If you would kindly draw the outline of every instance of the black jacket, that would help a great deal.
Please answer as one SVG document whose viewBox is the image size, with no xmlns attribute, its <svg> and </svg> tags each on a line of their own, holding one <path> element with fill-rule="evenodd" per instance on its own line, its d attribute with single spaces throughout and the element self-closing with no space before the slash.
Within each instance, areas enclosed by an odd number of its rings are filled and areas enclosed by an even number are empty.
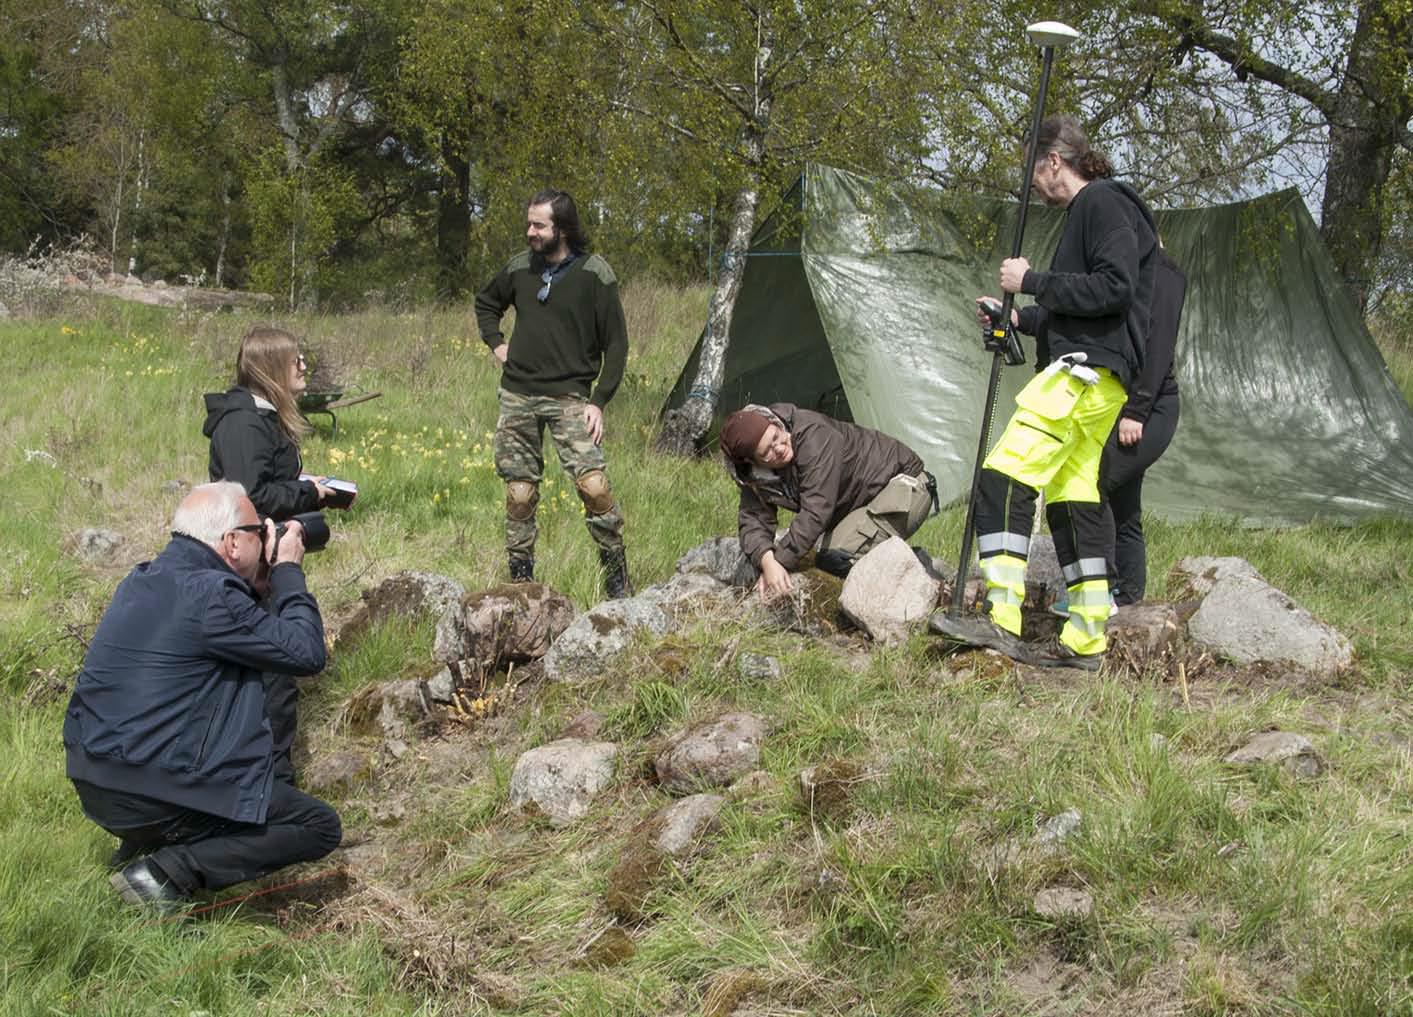
<svg viewBox="0 0 1413 1017">
<path fill-rule="evenodd" d="M 94 635 L 67 709 L 63 730 L 68 777 L 110 790 L 128 792 L 243 823 L 264 823 L 273 781 L 271 732 L 266 718 L 263 670 L 305 675 L 319 672 L 325 664 L 324 631 L 317 604 L 306 590 L 302 570 L 293 563 L 278 564 L 272 569 L 268 611 L 257 603 L 255 591 L 206 544 L 177 534 L 156 559 L 138 565 L 119 586 Z"/>
<path fill-rule="evenodd" d="M 1074 352 L 1085 352 L 1088 365 L 1109 368 L 1127 389 L 1142 368 L 1150 315 L 1157 253 L 1156 232 L 1152 215 L 1138 193 L 1126 184 L 1108 179 L 1095 179 L 1082 188 L 1068 206 L 1065 226 L 1048 271 L 1027 270 L 1020 290 L 1035 296 L 1036 304 L 1020 312 L 1020 329 L 1037 337 L 1037 367 L 1043 367 L 1057 357 Z"/>
<path fill-rule="evenodd" d="M 1121 413 L 1122 417 L 1146 423 L 1158 401 L 1175 400 L 1179 393 L 1178 384 L 1173 370 L 1176 339 L 1187 286 L 1186 275 L 1173 259 L 1160 247 L 1157 257 L 1151 319 L 1142 371 L 1129 388 L 1129 397 Z"/>
<path fill-rule="evenodd" d="M 282 431 L 275 411 L 257 408 L 250 390 L 237 386 L 224 393 L 209 393 L 204 396 L 207 414 L 202 433 L 210 439 L 209 475 L 212 481 L 227 480 L 241 483 L 259 514 L 281 521 L 299 513 L 319 509 L 318 489 L 313 482 L 298 480 L 303 465 L 297 445 Z"/>
</svg>

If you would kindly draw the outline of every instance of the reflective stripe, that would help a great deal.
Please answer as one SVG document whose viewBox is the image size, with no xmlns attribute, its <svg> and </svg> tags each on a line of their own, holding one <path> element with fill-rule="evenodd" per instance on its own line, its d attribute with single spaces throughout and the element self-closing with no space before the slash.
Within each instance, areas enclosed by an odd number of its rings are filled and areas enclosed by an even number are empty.
<svg viewBox="0 0 1413 1017">
<path fill-rule="evenodd" d="M 992 586 L 987 589 L 987 600 L 994 604 L 1007 604 L 1019 607 L 1023 606 L 1023 595 L 1006 586 Z"/>
<path fill-rule="evenodd" d="M 1086 578 L 1097 579 L 1107 579 L 1107 563 L 1104 559 L 1094 558 L 1080 560 L 1063 567 L 1062 571 L 1067 585 L 1072 586 Z"/>
<path fill-rule="evenodd" d="M 1101 617 L 1092 619 L 1077 611 L 1071 611 L 1067 623 L 1080 629 L 1087 635 L 1093 638 L 1103 637 L 1105 625 L 1108 617 L 1107 613 Z"/>
<path fill-rule="evenodd" d="M 1112 603 L 1112 597 L 1108 589 L 1090 588 L 1082 588 L 1068 592 L 1068 602 L 1071 608 L 1080 607 L 1091 607 L 1108 609 Z"/>
<path fill-rule="evenodd" d="M 1002 553 L 1011 553 L 1023 558 L 1028 556 L 1030 541 L 1028 536 L 1007 532 L 994 533 L 978 535 L 978 553 L 982 555 Z"/>
<path fill-rule="evenodd" d="M 994 562 L 982 561 L 981 570 L 989 583 L 1003 585 L 1024 586 L 1026 571 L 1024 566 L 1015 565 L 1004 562 Z"/>
</svg>

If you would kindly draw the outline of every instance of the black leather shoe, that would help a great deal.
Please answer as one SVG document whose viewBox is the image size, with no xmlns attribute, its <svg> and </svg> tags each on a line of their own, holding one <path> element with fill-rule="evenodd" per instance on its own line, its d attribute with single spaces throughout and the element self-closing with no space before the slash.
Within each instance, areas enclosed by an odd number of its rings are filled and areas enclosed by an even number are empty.
<svg viewBox="0 0 1413 1017">
<path fill-rule="evenodd" d="M 533 582 L 534 564 L 534 557 L 512 556 L 509 560 L 509 574 L 511 583 Z"/>
<path fill-rule="evenodd" d="M 164 914 L 170 914 L 179 910 L 190 898 L 167 879 L 156 866 L 152 865 L 146 858 L 141 858 L 128 864 L 110 877 L 110 883 L 126 903 L 146 907 Z"/>
<path fill-rule="evenodd" d="M 815 556 L 815 567 L 837 578 L 846 578 L 857 560 L 856 556 L 834 549 L 825 549 L 817 552 Z"/>
</svg>

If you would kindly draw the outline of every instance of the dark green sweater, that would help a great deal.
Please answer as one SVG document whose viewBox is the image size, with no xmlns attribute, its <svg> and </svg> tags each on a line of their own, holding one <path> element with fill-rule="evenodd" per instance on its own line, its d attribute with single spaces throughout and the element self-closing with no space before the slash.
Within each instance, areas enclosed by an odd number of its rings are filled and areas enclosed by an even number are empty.
<svg viewBox="0 0 1413 1017">
<path fill-rule="evenodd" d="M 601 408 L 605 406 L 622 380 L 627 356 L 626 326 L 615 275 L 606 261 L 596 254 L 577 256 L 571 265 L 554 278 L 548 300 L 542 304 L 535 295 L 544 286 L 541 275 L 547 266 L 539 255 L 526 251 L 513 258 L 475 297 L 475 311 L 482 339 L 493 350 L 504 342 L 500 324 L 506 309 L 515 307 L 516 317 L 501 382 L 505 390 L 526 395 L 582 395 Z"/>
</svg>

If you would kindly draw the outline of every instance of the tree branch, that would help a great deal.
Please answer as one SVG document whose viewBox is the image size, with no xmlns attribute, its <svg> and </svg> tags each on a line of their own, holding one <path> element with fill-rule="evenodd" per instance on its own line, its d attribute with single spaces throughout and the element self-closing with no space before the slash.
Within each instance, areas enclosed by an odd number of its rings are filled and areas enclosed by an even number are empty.
<svg viewBox="0 0 1413 1017">
<path fill-rule="evenodd" d="M 754 109 L 742 99 L 733 94 L 698 58 L 695 51 L 680 34 L 672 17 L 664 13 L 653 0 L 640 0 L 661 27 L 668 33 L 673 45 L 698 75 L 697 84 L 717 95 L 749 122 L 755 118 Z"/>
<path fill-rule="evenodd" d="M 1184 42 L 1210 53 L 1230 66 L 1241 80 L 1249 74 L 1305 99 L 1328 119 L 1334 120 L 1337 107 L 1337 96 L 1317 82 L 1297 72 L 1259 56 L 1232 36 L 1208 28 L 1189 17 L 1177 17 L 1161 14 L 1153 3 L 1145 2 L 1139 7 L 1183 34 Z"/>
</svg>

